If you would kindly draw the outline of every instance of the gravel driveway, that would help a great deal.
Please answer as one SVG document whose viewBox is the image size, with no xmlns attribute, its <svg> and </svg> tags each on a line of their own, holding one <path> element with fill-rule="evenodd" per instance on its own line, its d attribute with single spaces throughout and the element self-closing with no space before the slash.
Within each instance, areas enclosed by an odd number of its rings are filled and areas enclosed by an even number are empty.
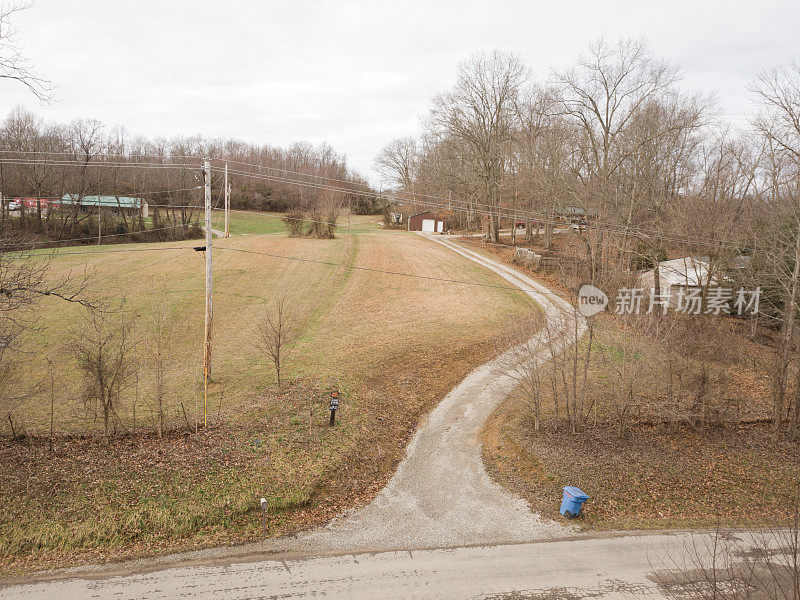
<svg viewBox="0 0 800 600">
<path fill-rule="evenodd" d="M 570 529 L 532 513 L 525 501 L 493 482 L 484 469 L 479 436 L 488 417 L 516 386 L 514 379 L 506 374 L 511 353 L 506 353 L 472 372 L 440 402 L 416 431 L 394 476 L 371 504 L 341 516 L 324 527 L 302 533 L 292 538 L 276 541 L 283 551 L 345 551 L 426 548 L 533 541 L 566 534 Z M 527 342 L 534 347 L 537 362 L 547 361 L 546 335 L 559 336 L 558 344 L 572 343 L 576 331 L 575 314 L 571 305 L 534 280 L 511 268 L 438 236 L 426 236 L 433 242 L 441 244 L 491 270 L 528 293 L 543 309 L 549 321 L 558 324 L 550 333 L 543 331 Z M 583 333 L 585 325 L 581 318 L 577 325 L 578 336 Z M 560 499 L 554 498 L 554 508 Z"/>
</svg>

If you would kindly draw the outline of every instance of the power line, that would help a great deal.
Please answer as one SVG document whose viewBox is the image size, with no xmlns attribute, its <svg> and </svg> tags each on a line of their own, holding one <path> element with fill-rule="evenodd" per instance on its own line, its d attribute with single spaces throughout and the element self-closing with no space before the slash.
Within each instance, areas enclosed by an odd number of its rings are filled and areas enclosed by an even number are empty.
<svg viewBox="0 0 800 600">
<path fill-rule="evenodd" d="M 233 164 L 238 164 L 243 166 L 282 172 L 301 176 L 325 179 L 333 181 L 368 187 L 368 184 L 353 181 L 346 179 L 339 179 L 324 175 L 318 175 L 284 168 L 239 161 L 223 157 L 210 159 L 214 162 L 229 162 Z M 99 156 L 127 159 L 127 158 L 136 159 L 147 158 L 158 159 L 163 161 L 172 159 L 191 160 L 202 161 L 203 157 L 196 155 L 184 155 L 172 154 L 164 155 L 142 154 L 132 154 L 131 155 L 106 153 Z M 76 157 L 76 162 L 80 163 L 78 159 L 82 158 L 80 153 L 61 151 L 52 152 L 36 151 L 12 150 L 0 150 L 0 154 L 25 154 L 44 155 L 65 156 Z M 199 168 L 203 166 L 198 163 L 197 167 Z M 159 164 L 157 163 L 146 163 L 149 164 Z"/>
<path fill-rule="evenodd" d="M 364 187 L 369 189 L 369 184 L 367 183 L 358 182 L 347 179 L 342 179 L 320 174 L 307 173 L 284 168 L 282 167 L 274 167 L 266 165 L 261 165 L 254 163 L 248 163 L 241 161 L 226 159 L 226 161 L 232 164 L 237 164 L 242 166 L 281 172 L 296 175 L 317 179 L 318 178 L 339 183 L 346 183 L 352 185 Z"/>
<path fill-rule="evenodd" d="M 522 288 L 515 286 L 510 286 L 453 279 L 396 271 L 351 265 L 329 261 L 290 256 L 223 246 L 215 247 L 220 250 L 252 254 L 285 260 L 306 263 L 318 264 L 335 267 L 390 275 L 414 278 L 446 283 L 493 288 L 516 291 L 531 292 L 543 294 L 542 290 L 534 289 Z M 553 297 L 558 295 L 550 293 Z"/>
<path fill-rule="evenodd" d="M 150 229 L 139 231 L 134 231 L 122 233 L 110 234 L 105 235 L 104 237 L 118 237 L 131 235 L 146 234 L 149 232 L 188 227 L 182 224 L 180 225 L 176 225 Z M 42 245 L 59 244 L 70 242 L 93 240 L 97 240 L 96 236 L 88 236 L 90 237 L 71 238 L 38 242 L 33 242 L 34 245 L 38 244 Z M 25 248 L 20 251 L 28 249 L 32 250 L 41 249 L 43 248 Z M 5 246 L 9 246 L 11 244 L 5 244 Z M 12 250 L 14 253 L 16 250 Z"/>
<path fill-rule="evenodd" d="M 121 253 L 130 252 L 142 252 L 163 251 L 167 251 L 183 249 L 194 249 L 194 246 L 176 246 L 174 247 L 161 247 L 139 248 L 127 248 L 113 249 L 93 250 L 63 251 L 58 248 L 51 249 L 54 256 L 59 256 L 67 255 L 90 254 Z"/>
<path fill-rule="evenodd" d="M 133 196 L 150 195 L 172 193 L 186 191 L 190 191 L 202 189 L 202 186 L 196 186 L 194 187 L 180 188 L 174 189 L 153 191 L 139 192 L 132 192 Z"/>
<path fill-rule="evenodd" d="M 14 159 L 0 158 L 0 164 L 4 165 L 64 167 L 93 169 L 108 168 L 134 168 L 138 169 L 145 168 L 169 170 L 192 170 L 199 169 L 198 165 L 190 164 L 168 163 L 148 163 L 126 162 L 109 162 L 101 161 L 85 162 L 49 160 Z"/>
<path fill-rule="evenodd" d="M 374 197 L 374 190 L 363 191 L 273 175 L 231 169 L 232 174 L 279 183 L 302 186 L 343 193 Z M 523 209 L 515 211 L 511 214 L 500 212 L 508 209 L 500 209 L 476 201 L 470 209 L 463 200 L 455 201 L 463 206 L 455 210 L 471 211 L 484 216 L 497 216 L 503 218 L 524 218 L 535 219 L 549 224 L 560 225 L 564 223 L 547 214 Z M 630 228 L 606 222 L 594 221 L 594 226 L 620 234 L 628 234 L 632 233 L 687 244 L 701 244 L 722 247 L 727 245 L 704 238 L 690 236 L 664 235 L 659 232 L 645 230 L 640 228 Z M 452 210 L 453 199 L 432 195 L 415 193 L 411 198 L 392 195 L 383 196 L 389 199 L 438 208 L 445 208 L 445 200 L 448 208 Z M 125 166 L 155 166 L 159 168 L 173 168 L 175 164 L 143 163 L 120 163 Z M 303 176 L 338 181 L 345 181 L 318 175 L 302 174 Z M 419 197 L 438 200 L 442 202 L 425 202 Z M 222 171 L 221 167 L 212 167 L 212 170 Z M 726 246 L 735 250 L 736 245 L 730 244 Z M 269 167 L 257 167 L 275 170 L 281 169 Z M 346 182 L 350 185 L 366 185 Z M 96 163 L 107 166 L 111 163 Z M 482 208 L 476 210 L 475 206 Z"/>
<path fill-rule="evenodd" d="M 151 191 L 132 192 L 129 194 L 98 194 L 117 198 L 120 197 L 134 197 L 146 195 L 150 195 L 172 193 L 176 192 L 197 190 L 203 187 L 196 187 L 181 188 Z M 55 204 L 62 199 L 62 197 L 52 196 L 33 197 L 21 196 L 12 197 L 10 196 L 5 199 L 21 198 L 24 199 L 33 199 Z M 86 194 L 84 197 L 97 195 L 95 194 Z M 163 206 L 161 205 L 148 204 L 151 206 Z"/>
<path fill-rule="evenodd" d="M 494 207 L 485 203 L 473 202 L 470 207 L 465 200 L 457 200 L 426 194 L 414 194 L 410 197 L 393 195 L 381 196 L 391 200 L 442 209 L 446 208 L 462 212 L 469 211 L 480 215 L 514 219 L 519 218 L 535 219 L 547 224 L 562 225 L 564 222 L 546 213 L 521 209 L 508 213 L 509 209 Z M 684 244 L 693 244 L 739 250 L 739 245 L 722 242 L 697 236 L 666 234 L 653 230 L 631 227 L 595 220 L 593 227 L 624 235 L 631 234 Z M 255 173 L 237 169 L 231 170 L 231 174 L 278 183 L 315 188 L 347 194 L 376 197 L 374 190 L 365 191 L 334 185 L 301 180 L 262 173 Z M 88 163 L 95 166 L 146 167 L 170 169 L 190 167 L 200 169 L 199 165 L 171 163 L 137 163 L 133 162 L 117 163 Z M 10 160 L 0 158 L 0 164 L 27 164 L 31 162 L 39 164 L 66 164 L 70 166 L 84 166 L 80 163 L 73 162 L 63 163 L 51 163 L 47 161 L 32 161 Z M 368 185 L 332 178 L 323 175 L 301 174 L 302 176 L 317 179 L 344 182 L 351 186 L 369 187 Z M 257 168 L 281 171 L 279 168 L 258 166 Z M 211 166 L 212 170 L 222 171 L 221 167 Z M 247 165 L 253 165 L 239 161 L 231 161 Z M 440 200 L 434 202 L 419 199 Z M 284 172 L 299 173 L 283 169 Z M 453 207 L 454 202 L 459 206 Z"/>
<path fill-rule="evenodd" d="M 559 225 L 569 225 L 561 220 L 546 213 L 522 209 L 510 212 L 505 208 L 488 209 L 482 208 L 469 208 L 464 201 L 454 201 L 440 197 L 426 196 L 433 198 L 439 198 L 443 201 L 447 200 L 447 205 L 443 202 L 432 202 L 416 199 L 400 198 L 390 195 L 383 195 L 387 199 L 400 201 L 418 205 L 465 212 L 470 211 L 479 215 L 513 219 L 519 218 L 534 219 L 546 224 Z M 739 245 L 721 242 L 702 237 L 667 234 L 652 230 L 630 227 L 594 220 L 591 226 L 620 234 L 636 234 L 647 237 L 654 237 L 661 240 L 687 244 L 698 244 L 710 247 L 718 247 L 739 250 Z M 284 178 L 263 174 L 240 171 L 231 171 L 241 176 L 344 193 L 374 196 L 373 192 L 368 194 L 355 190 L 303 181 Z M 474 206 L 481 207 L 488 206 L 483 203 L 476 202 Z M 456 203 L 462 206 L 453 207 Z"/>
</svg>

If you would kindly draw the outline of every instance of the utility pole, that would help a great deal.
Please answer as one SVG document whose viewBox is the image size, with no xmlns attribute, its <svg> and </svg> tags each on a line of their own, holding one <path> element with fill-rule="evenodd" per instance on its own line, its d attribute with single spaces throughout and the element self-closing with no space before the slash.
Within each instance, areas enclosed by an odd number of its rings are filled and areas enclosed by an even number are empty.
<svg viewBox="0 0 800 600">
<path fill-rule="evenodd" d="M 205 320 L 204 365 L 204 403 L 203 407 L 204 419 L 204 427 L 207 426 L 207 405 L 208 381 L 211 374 L 211 339 L 213 311 L 212 306 L 212 224 L 211 195 L 211 170 L 210 161 L 207 157 L 204 161 L 204 181 L 205 211 L 206 244 L 205 253 L 206 277 Z"/>
<path fill-rule="evenodd" d="M 225 199 L 225 217 L 224 230 L 225 238 L 229 238 L 229 218 L 230 196 L 230 189 L 228 181 L 228 164 L 226 160 L 225 167 L 224 179 Z"/>
<path fill-rule="evenodd" d="M 101 243 L 102 235 L 102 220 L 100 200 L 100 196 L 98 194 L 98 245 L 102 244 Z"/>
</svg>

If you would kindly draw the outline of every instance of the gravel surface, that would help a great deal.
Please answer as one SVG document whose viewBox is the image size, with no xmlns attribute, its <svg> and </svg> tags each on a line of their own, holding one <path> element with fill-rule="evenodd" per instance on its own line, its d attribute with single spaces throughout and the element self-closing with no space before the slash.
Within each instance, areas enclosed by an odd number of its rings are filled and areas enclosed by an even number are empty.
<svg viewBox="0 0 800 600">
<path fill-rule="evenodd" d="M 276 540 L 277 549 L 291 551 L 346 551 L 451 547 L 472 544 L 496 544 L 539 540 L 567 534 L 572 529 L 531 512 L 526 502 L 493 482 L 484 469 L 479 436 L 488 417 L 517 385 L 507 373 L 511 351 L 474 370 L 441 401 L 415 433 L 394 476 L 371 504 L 343 515 L 327 525 L 284 540 Z M 491 270 L 527 292 L 543 309 L 549 321 L 558 325 L 528 341 L 538 362 L 547 361 L 546 335 L 557 336 L 559 345 L 572 342 L 576 332 L 575 314 L 571 305 L 537 282 L 518 271 L 440 237 L 428 236 L 433 242 L 439 243 Z M 581 318 L 577 324 L 577 335 L 583 334 L 585 325 Z M 560 499 L 554 498 L 554 508 Z"/>
</svg>

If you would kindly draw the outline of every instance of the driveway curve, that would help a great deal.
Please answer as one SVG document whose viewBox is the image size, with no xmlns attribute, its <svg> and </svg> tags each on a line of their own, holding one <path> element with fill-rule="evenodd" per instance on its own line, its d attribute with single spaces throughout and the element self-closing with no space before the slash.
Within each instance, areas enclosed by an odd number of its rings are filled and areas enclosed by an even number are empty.
<svg viewBox="0 0 800 600">
<path fill-rule="evenodd" d="M 418 428 L 407 448 L 403 459 L 388 484 L 369 505 L 342 515 L 326 525 L 284 540 L 281 550 L 304 551 L 346 551 L 451 547 L 478 544 L 498 544 L 533 541 L 564 535 L 570 529 L 531 512 L 526 502 L 495 483 L 486 473 L 482 460 L 480 434 L 488 417 L 518 384 L 508 371 L 521 354 L 540 364 L 546 362 L 553 344 L 562 347 L 574 342 L 584 331 L 585 323 L 570 304 L 539 283 L 516 270 L 441 237 L 427 236 L 433 243 L 438 243 L 496 273 L 525 292 L 542 307 L 549 325 L 525 343 L 529 348 L 523 353 L 511 350 L 474 370 L 442 400 Z"/>
</svg>

